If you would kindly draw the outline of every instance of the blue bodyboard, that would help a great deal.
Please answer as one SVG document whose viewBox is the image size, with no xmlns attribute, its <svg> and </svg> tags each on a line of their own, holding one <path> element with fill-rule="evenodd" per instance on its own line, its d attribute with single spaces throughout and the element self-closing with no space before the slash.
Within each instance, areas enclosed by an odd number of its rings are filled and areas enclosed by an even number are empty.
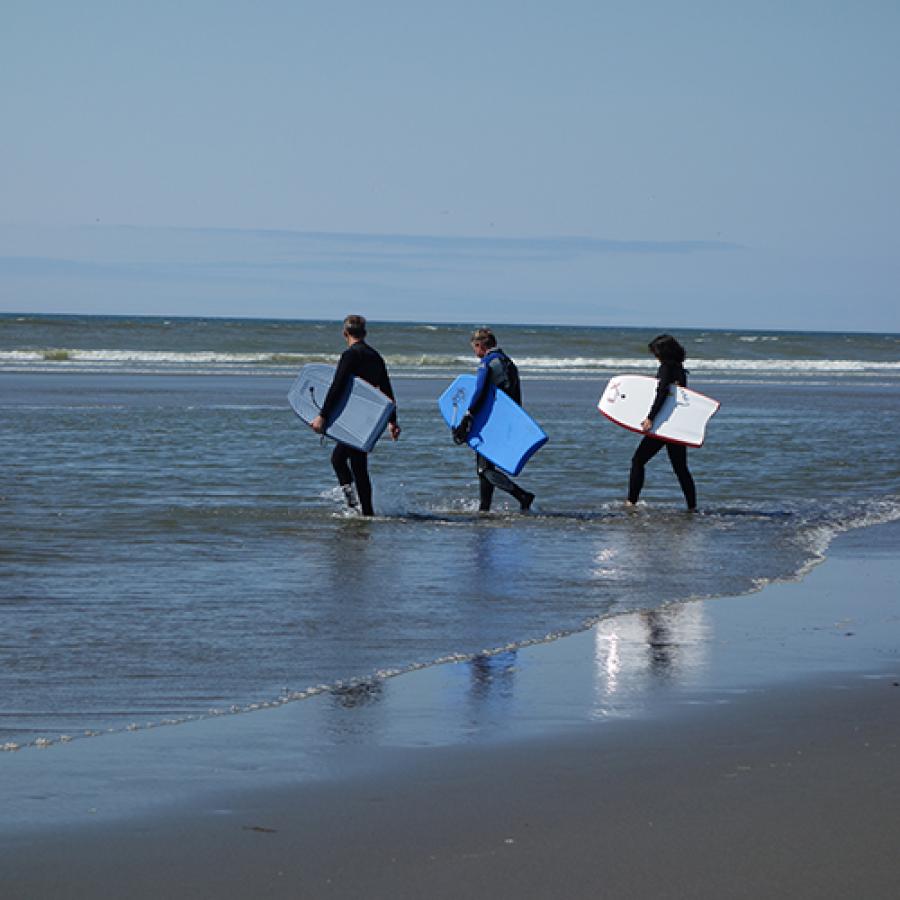
<svg viewBox="0 0 900 900">
<path fill-rule="evenodd" d="M 387 424 L 394 409 L 394 402 L 375 387 L 360 379 L 354 377 L 345 393 L 336 406 L 330 421 L 326 423 L 326 436 L 365 452 L 371 451 Z M 335 367 L 323 364 L 307 364 L 301 371 L 288 392 L 288 400 L 295 413 L 308 425 L 318 416 L 335 374 Z"/>
<path fill-rule="evenodd" d="M 473 449 L 510 475 L 518 475 L 531 456 L 548 441 L 548 437 L 536 422 L 506 394 L 489 384 L 488 394 L 473 422 L 467 443 Z M 466 411 L 476 386 L 476 376 L 463 375 L 456 378 L 437 401 L 444 419 L 451 429 L 458 425 Z"/>
</svg>

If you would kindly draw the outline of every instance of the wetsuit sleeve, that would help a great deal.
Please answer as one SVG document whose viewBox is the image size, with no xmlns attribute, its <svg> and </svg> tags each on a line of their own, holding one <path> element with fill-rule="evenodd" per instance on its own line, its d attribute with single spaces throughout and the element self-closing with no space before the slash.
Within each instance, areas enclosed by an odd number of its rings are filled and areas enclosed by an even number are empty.
<svg viewBox="0 0 900 900">
<path fill-rule="evenodd" d="M 660 411 L 668 396 L 671 385 L 678 382 L 679 378 L 678 367 L 671 364 L 663 363 L 659 368 L 657 372 L 658 385 L 655 398 L 650 410 L 647 415 L 647 418 L 653 421 Z"/>
<path fill-rule="evenodd" d="M 469 411 L 474 417 L 486 397 L 490 381 L 489 372 L 489 357 L 485 356 L 482 360 L 476 374 L 476 386 L 469 404 Z"/>
<path fill-rule="evenodd" d="M 335 407 L 342 397 L 349 384 L 351 379 L 354 375 L 354 355 L 348 347 L 341 355 L 333 380 L 321 409 L 321 414 L 327 421 L 333 412 Z"/>
<path fill-rule="evenodd" d="M 394 408 L 389 419 L 390 423 L 397 424 L 397 405 L 391 382 L 386 367 L 382 360 L 380 384 L 377 387 L 394 402 Z"/>
</svg>

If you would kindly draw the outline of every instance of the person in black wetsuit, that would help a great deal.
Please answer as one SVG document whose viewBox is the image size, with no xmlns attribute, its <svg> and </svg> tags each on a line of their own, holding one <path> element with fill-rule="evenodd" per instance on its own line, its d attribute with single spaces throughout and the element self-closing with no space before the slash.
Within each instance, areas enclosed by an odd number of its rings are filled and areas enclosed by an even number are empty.
<svg viewBox="0 0 900 900">
<path fill-rule="evenodd" d="M 642 440 L 632 458 L 629 482 L 627 505 L 632 506 L 637 503 L 644 481 L 645 465 L 665 446 L 672 468 L 678 478 L 688 509 L 693 512 L 696 508 L 696 491 L 694 481 L 687 465 L 687 448 L 683 445 L 666 442 L 647 434 Z M 687 373 L 683 365 L 686 355 L 683 347 L 675 338 L 667 334 L 657 336 L 648 346 L 650 351 L 660 363 L 656 376 L 658 381 L 656 396 L 647 416 L 641 424 L 642 432 L 649 432 L 668 395 L 673 384 L 687 387 Z"/>
<path fill-rule="evenodd" d="M 348 346 L 341 356 L 333 380 L 319 414 L 310 424 L 313 430 L 320 434 L 324 433 L 327 421 L 346 390 L 351 377 L 356 376 L 377 388 L 394 401 L 394 395 L 384 360 L 379 353 L 365 342 L 366 330 L 366 320 L 363 316 L 349 315 L 343 322 L 343 336 Z M 353 491 L 354 485 L 362 515 L 371 517 L 374 513 L 372 502 L 372 487 L 368 472 L 368 460 L 366 452 L 338 442 L 330 458 L 349 507 L 357 506 Z M 396 441 L 400 435 L 396 406 L 387 425 L 391 438 Z"/>
<path fill-rule="evenodd" d="M 489 328 L 478 328 L 471 336 L 471 346 L 480 363 L 476 376 L 476 385 L 468 410 L 460 423 L 454 430 L 454 439 L 459 443 L 465 442 L 474 416 L 486 398 L 490 383 L 511 397 L 517 404 L 521 405 L 521 389 L 518 371 L 514 363 L 497 345 L 496 337 Z M 533 493 L 526 491 L 513 482 L 508 475 L 484 457 L 476 452 L 476 470 L 478 475 L 480 496 L 479 511 L 486 512 L 490 509 L 495 488 L 499 488 L 513 496 L 520 503 L 520 510 L 524 512 L 529 510 L 535 497 Z"/>
</svg>

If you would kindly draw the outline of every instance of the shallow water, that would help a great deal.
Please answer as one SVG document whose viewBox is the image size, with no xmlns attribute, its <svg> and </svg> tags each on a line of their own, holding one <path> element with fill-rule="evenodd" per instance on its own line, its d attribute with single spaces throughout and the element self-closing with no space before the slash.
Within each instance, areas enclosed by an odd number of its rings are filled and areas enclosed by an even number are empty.
<svg viewBox="0 0 900 900">
<path fill-rule="evenodd" d="M 443 659 L 543 640 L 618 613 L 739 592 L 804 571 L 842 530 L 900 517 L 900 464 L 897 460 L 899 379 L 882 359 L 876 374 L 805 375 L 725 372 L 693 375 L 691 385 L 723 402 L 704 448 L 689 453 L 702 511 L 687 515 L 664 453 L 650 464 L 641 507 L 629 513 L 621 503 L 636 437 L 603 421 L 593 405 L 612 370 L 560 377 L 535 368 L 524 379 L 525 404 L 551 437 L 518 479 L 538 496 L 534 514 L 521 517 L 501 501 L 491 516 L 477 515 L 473 455 L 451 443 L 434 401 L 447 382 L 429 366 L 394 376 L 404 434 L 396 445 L 384 439 L 371 456 L 377 518 L 365 522 L 346 515 L 337 500 L 326 447 L 294 417 L 284 401 L 294 368 L 224 374 L 137 373 L 126 367 L 100 373 L 40 367 L 0 374 L 0 444 L 6 464 L 0 500 L 0 688 L 0 742 L 11 745 L 190 717 L 304 696 L 311 690 L 404 670 Z M 564 352 L 588 339 L 574 328 Z"/>
</svg>

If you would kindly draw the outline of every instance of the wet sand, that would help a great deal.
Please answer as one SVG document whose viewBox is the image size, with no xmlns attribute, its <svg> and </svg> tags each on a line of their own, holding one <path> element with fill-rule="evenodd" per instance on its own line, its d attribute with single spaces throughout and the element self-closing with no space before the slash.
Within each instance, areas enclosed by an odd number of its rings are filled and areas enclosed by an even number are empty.
<svg viewBox="0 0 900 900">
<path fill-rule="evenodd" d="M 697 603 L 689 628 L 667 630 L 636 616 L 632 636 L 624 625 L 521 651 L 505 668 L 487 669 L 482 687 L 494 698 L 446 729 L 460 738 L 439 742 L 440 719 L 459 707 L 453 666 L 397 678 L 378 702 L 380 730 L 342 731 L 341 741 L 317 744 L 322 768 L 314 778 L 303 765 L 290 766 L 264 737 L 277 723 L 296 732 L 291 754 L 314 737 L 301 726 L 314 707 L 235 717 L 224 740 L 207 749 L 204 791 L 194 789 L 205 738 L 184 742 L 175 733 L 126 735 L 95 741 L 107 747 L 94 803 L 142 778 L 141 796 L 159 788 L 184 796 L 150 809 L 121 810 L 109 818 L 73 815 L 59 826 L 37 818 L 3 830 L 0 857 L 4 897 L 275 898 L 612 897 L 895 897 L 900 876 L 896 847 L 900 832 L 900 573 L 896 564 L 896 524 L 848 535 L 834 543 L 832 557 L 801 582 L 771 586 L 758 595 Z M 19 798 L 53 792 L 38 774 L 39 752 L 62 752 L 56 775 L 80 755 L 99 756 L 85 745 L 14 754 L 0 762 L 35 780 Z M 503 694 L 511 670 L 557 690 L 529 691 L 519 704 Z M 372 705 L 349 703 L 339 710 L 344 722 L 371 723 Z M 591 703 L 577 699 L 586 656 L 593 665 Z M 253 785 L 237 773 L 251 758 L 268 777 Z M 401 724 L 387 729 L 385 715 L 392 710 Z M 159 758 L 165 745 L 175 755 L 167 765 Z M 229 753 L 240 754 L 241 765 L 228 766 Z M 135 750 L 163 742 L 143 757 Z M 117 746 L 129 751 L 113 765 Z"/>
</svg>

